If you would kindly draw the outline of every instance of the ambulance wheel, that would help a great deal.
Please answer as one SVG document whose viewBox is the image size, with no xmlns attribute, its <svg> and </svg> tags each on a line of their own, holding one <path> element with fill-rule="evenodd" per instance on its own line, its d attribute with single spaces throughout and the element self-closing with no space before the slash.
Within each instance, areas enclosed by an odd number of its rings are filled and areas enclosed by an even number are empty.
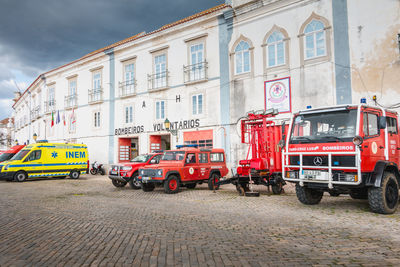
<svg viewBox="0 0 400 267">
<path fill-rule="evenodd" d="M 27 178 L 27 173 L 23 171 L 18 171 L 14 176 L 14 180 L 18 182 L 24 182 Z"/>
<path fill-rule="evenodd" d="M 214 190 L 214 187 L 216 191 L 217 190 L 219 189 L 219 185 L 215 185 L 215 183 L 218 183 L 220 178 L 220 175 L 217 173 L 213 173 L 209 179 L 208 182 L 208 186 L 209 190 Z"/>
<path fill-rule="evenodd" d="M 71 179 L 78 179 L 80 175 L 80 172 L 75 170 L 73 171 L 71 171 L 70 175 L 69 175 Z"/>
<path fill-rule="evenodd" d="M 309 205 L 313 205 L 318 204 L 321 200 L 323 195 L 323 191 L 319 191 L 314 189 L 308 188 L 304 186 L 300 186 L 299 184 L 296 184 L 296 194 L 299 201 L 304 204 Z"/>
<path fill-rule="evenodd" d="M 195 188 L 197 184 L 195 183 L 189 183 L 191 184 L 186 184 L 186 188 L 190 189 L 194 189 Z"/>
<path fill-rule="evenodd" d="M 154 190 L 155 186 L 153 183 L 141 183 L 141 187 L 144 192 L 149 192 Z"/>
<path fill-rule="evenodd" d="M 168 194 L 173 194 L 178 193 L 180 184 L 180 182 L 177 176 L 173 175 L 170 175 L 164 183 L 164 192 Z"/>
<path fill-rule="evenodd" d="M 114 179 L 112 179 L 112 184 L 116 187 L 118 188 L 123 187 L 127 184 L 127 182 L 121 181 Z"/>
<path fill-rule="evenodd" d="M 384 172 L 383 177 L 380 188 L 370 187 L 368 193 L 368 197 L 369 205 L 372 211 L 377 213 L 384 214 L 391 214 L 395 212 L 398 206 L 399 202 L 399 185 L 395 175 L 391 172 Z"/>
<path fill-rule="evenodd" d="M 138 176 L 138 173 L 134 173 L 129 182 L 129 186 L 132 187 L 130 188 L 136 190 L 141 189 L 141 182 L 137 180 Z"/>
</svg>

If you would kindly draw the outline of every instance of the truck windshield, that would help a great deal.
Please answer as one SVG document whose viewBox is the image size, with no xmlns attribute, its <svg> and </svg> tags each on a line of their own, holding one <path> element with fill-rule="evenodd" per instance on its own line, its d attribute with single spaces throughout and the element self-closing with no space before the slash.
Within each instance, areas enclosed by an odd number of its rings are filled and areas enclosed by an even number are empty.
<svg viewBox="0 0 400 267">
<path fill-rule="evenodd" d="M 131 162 L 133 162 L 144 163 L 148 161 L 151 156 L 152 155 L 140 155 L 131 160 Z"/>
<path fill-rule="evenodd" d="M 161 160 L 170 161 L 182 161 L 184 159 L 185 151 L 167 151 L 169 152 L 165 152 Z"/>
<path fill-rule="evenodd" d="M 15 154 L 13 153 L 4 153 L 0 155 L 0 162 L 6 161 L 12 158 Z"/>
<path fill-rule="evenodd" d="M 11 158 L 11 160 L 21 160 L 31 151 L 29 150 L 22 150 L 20 151 Z"/>
<path fill-rule="evenodd" d="M 290 144 L 309 143 L 347 142 L 350 142 L 356 134 L 357 110 L 352 108 L 351 110 L 347 110 L 330 112 L 326 112 L 307 114 L 300 114 L 295 117 L 291 133 Z"/>
</svg>

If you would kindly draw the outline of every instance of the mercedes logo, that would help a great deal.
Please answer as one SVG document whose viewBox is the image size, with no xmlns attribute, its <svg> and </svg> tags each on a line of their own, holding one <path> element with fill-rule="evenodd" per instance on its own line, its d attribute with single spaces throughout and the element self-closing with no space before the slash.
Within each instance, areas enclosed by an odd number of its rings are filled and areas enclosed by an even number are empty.
<svg viewBox="0 0 400 267">
<path fill-rule="evenodd" d="M 314 165 L 320 166 L 321 165 L 323 161 L 321 157 L 317 156 L 319 157 L 314 157 L 314 160 L 313 161 Z"/>
</svg>

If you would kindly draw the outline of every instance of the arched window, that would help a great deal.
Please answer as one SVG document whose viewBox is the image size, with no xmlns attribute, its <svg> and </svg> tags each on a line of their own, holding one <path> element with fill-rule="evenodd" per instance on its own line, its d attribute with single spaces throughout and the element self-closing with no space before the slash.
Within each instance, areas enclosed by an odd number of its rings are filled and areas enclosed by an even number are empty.
<svg viewBox="0 0 400 267">
<path fill-rule="evenodd" d="M 267 40 L 267 57 L 268 67 L 273 67 L 286 64 L 285 63 L 285 50 L 284 37 L 282 33 L 278 31 L 274 31 L 269 37 Z"/>
<path fill-rule="evenodd" d="M 304 32 L 305 52 L 305 59 L 309 59 L 326 55 L 326 38 L 325 34 L 324 25 L 321 21 L 316 20 L 312 20 L 305 28 Z"/>
<path fill-rule="evenodd" d="M 248 43 L 244 41 L 240 41 L 240 43 L 236 46 L 235 51 L 235 74 L 240 74 L 248 72 L 250 72 L 250 47 Z"/>
</svg>

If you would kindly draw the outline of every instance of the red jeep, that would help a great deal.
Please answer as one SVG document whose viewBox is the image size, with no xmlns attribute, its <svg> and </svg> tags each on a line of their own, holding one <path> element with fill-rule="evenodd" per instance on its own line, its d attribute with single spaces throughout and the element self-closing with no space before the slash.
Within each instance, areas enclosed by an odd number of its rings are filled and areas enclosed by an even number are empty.
<svg viewBox="0 0 400 267">
<path fill-rule="evenodd" d="M 372 211 L 384 214 L 395 213 L 399 202 L 400 164 L 400 144 L 397 113 L 393 111 L 385 110 L 381 108 L 364 105 L 349 105 L 305 110 L 293 115 L 283 153 L 283 175 L 286 181 L 296 183 L 296 193 L 300 202 L 310 205 L 320 203 L 324 190 L 334 195 L 349 193 L 353 199 L 368 199 L 369 205 Z"/>
<path fill-rule="evenodd" d="M 17 153 L 23 148 L 26 146 L 24 145 L 16 145 L 3 152 L 0 156 L 0 162 L 6 161 L 9 160 Z"/>
<path fill-rule="evenodd" d="M 125 163 L 121 165 L 112 165 L 109 173 L 109 177 L 112 181 L 113 185 L 116 187 L 124 187 L 128 182 L 132 189 L 136 190 L 141 188 L 140 182 L 137 180 L 138 172 L 139 168 L 148 165 L 153 165 L 159 163 L 160 159 L 163 154 L 161 153 L 153 153 L 149 154 L 143 154 L 138 156 L 132 160 L 128 163 Z"/>
<path fill-rule="evenodd" d="M 138 180 L 143 184 L 141 184 L 143 191 L 153 191 L 156 184 L 163 186 L 166 194 L 178 193 L 180 185 L 192 189 L 197 185 L 207 181 L 209 190 L 218 189 L 217 183 L 221 177 L 227 175 L 228 171 L 226 166 L 224 150 L 222 149 L 198 149 L 193 147 L 177 146 L 183 148 L 176 150 L 165 152 L 158 165 L 140 167 Z"/>
</svg>

